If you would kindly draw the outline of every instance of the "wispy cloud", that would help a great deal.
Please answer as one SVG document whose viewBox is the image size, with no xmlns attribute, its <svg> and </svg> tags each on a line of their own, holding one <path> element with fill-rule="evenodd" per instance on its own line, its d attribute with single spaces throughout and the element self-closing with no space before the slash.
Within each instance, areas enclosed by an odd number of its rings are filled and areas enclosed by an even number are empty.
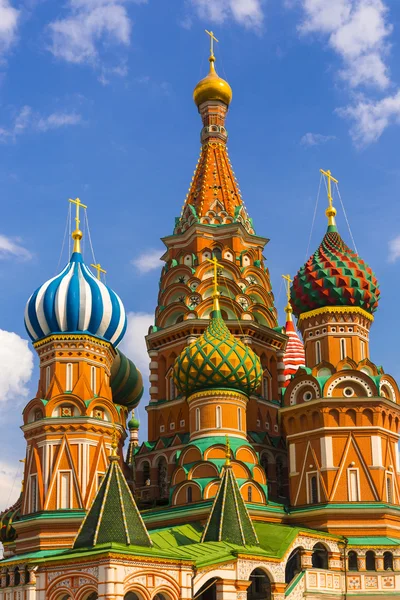
<svg viewBox="0 0 400 600">
<path fill-rule="evenodd" d="M 128 47 L 130 42 L 132 23 L 125 5 L 130 1 L 139 4 L 147 3 L 147 0 L 69 0 L 65 17 L 55 20 L 48 25 L 50 40 L 49 49 L 55 57 L 76 64 L 87 64 L 93 67 L 100 68 L 101 74 L 98 79 L 104 84 L 109 83 L 107 78 L 111 73 L 121 76 L 126 75 L 126 68 L 112 67 L 107 69 L 101 65 L 101 54 L 115 47 Z"/>
<path fill-rule="evenodd" d="M 328 46 L 340 57 L 342 65 L 336 74 L 348 85 L 350 92 L 358 91 L 352 97 L 351 104 L 339 110 L 338 114 L 352 121 L 350 134 L 356 146 L 361 147 L 377 141 L 387 126 L 398 121 L 398 93 L 377 99 L 370 96 L 371 90 L 383 94 L 392 85 L 387 60 L 390 50 L 389 37 L 394 29 L 389 19 L 389 9 L 383 0 L 306 0 L 299 0 L 303 9 L 303 18 L 298 30 L 303 35 L 317 35 L 328 40 Z"/>
<path fill-rule="evenodd" d="M 388 260 L 392 263 L 396 262 L 400 257 L 400 235 L 391 240 L 388 244 L 389 248 Z"/>
<path fill-rule="evenodd" d="M 262 8 L 262 0 L 190 0 L 193 7 L 196 13 L 202 20 L 216 24 L 221 24 L 229 20 L 232 20 L 237 23 L 244 26 L 245 28 L 258 30 L 262 27 L 264 19 L 264 14 Z M 191 26 L 191 22 L 190 18 L 185 18 L 181 24 L 187 28 Z"/>
<path fill-rule="evenodd" d="M 154 249 L 150 249 L 144 252 L 136 258 L 131 260 L 131 264 L 135 266 L 141 274 L 160 268 L 162 264 L 160 260 L 160 256 L 162 255 L 162 251 Z"/>
<path fill-rule="evenodd" d="M 17 258 L 21 260 L 29 260 L 32 258 L 32 254 L 21 244 L 21 240 L 18 238 L 13 238 L 0 234 L 0 260 L 12 258 Z"/>
<path fill-rule="evenodd" d="M 300 143 L 302 145 L 308 147 L 316 146 L 324 144 L 328 142 L 336 139 L 336 136 L 332 135 L 325 135 L 317 133 L 311 133 L 309 132 L 302 136 Z"/>
<path fill-rule="evenodd" d="M 154 322 L 154 314 L 139 312 L 128 312 L 127 317 L 127 331 L 121 343 L 121 350 L 132 360 L 142 373 L 145 385 L 148 380 L 149 370 L 149 358 L 145 341 L 145 337 L 148 333 L 149 328 Z"/>
<path fill-rule="evenodd" d="M 16 141 L 17 137 L 24 133 L 29 131 L 34 132 L 44 132 L 68 126 L 77 125 L 81 123 L 82 119 L 81 115 L 75 112 L 57 111 L 44 116 L 34 110 L 29 106 L 23 106 L 17 113 L 8 127 L 0 127 L 0 142 Z"/>
<path fill-rule="evenodd" d="M 26 398 L 28 394 L 27 384 L 31 377 L 33 369 L 33 354 L 29 348 L 28 341 L 22 338 L 15 333 L 0 329 L 0 362 L 1 366 L 0 373 L 0 408 L 9 402 L 19 401 Z"/>
<path fill-rule="evenodd" d="M 21 481 L 23 468 L 21 464 L 16 461 L 15 464 L 8 462 L 4 460 L 0 460 L 0 488 L 2 492 L 0 496 L 0 511 L 5 510 L 14 504 L 18 498 L 21 487 Z"/>
<path fill-rule="evenodd" d="M 16 41 L 17 37 L 17 33 L 20 17 L 20 11 L 13 7 L 10 0 L 0 0 L 0 62 L 4 60 L 4 56 Z"/>
</svg>

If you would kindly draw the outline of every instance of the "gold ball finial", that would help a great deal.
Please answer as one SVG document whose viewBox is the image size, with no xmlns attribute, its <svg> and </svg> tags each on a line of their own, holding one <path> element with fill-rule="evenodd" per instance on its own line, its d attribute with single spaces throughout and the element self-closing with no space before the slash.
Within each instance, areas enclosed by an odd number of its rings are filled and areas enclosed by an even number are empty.
<svg viewBox="0 0 400 600">
<path fill-rule="evenodd" d="M 77 229 L 72 232 L 72 239 L 75 240 L 81 240 L 83 236 L 83 232 L 81 230 Z"/>
</svg>

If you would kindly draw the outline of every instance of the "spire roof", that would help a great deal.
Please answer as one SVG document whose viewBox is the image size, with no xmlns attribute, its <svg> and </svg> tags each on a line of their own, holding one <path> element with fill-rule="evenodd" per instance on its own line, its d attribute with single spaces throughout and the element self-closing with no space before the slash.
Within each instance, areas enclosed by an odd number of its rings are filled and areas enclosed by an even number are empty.
<svg viewBox="0 0 400 600">
<path fill-rule="evenodd" d="M 109 544 L 114 543 L 124 545 L 130 545 L 150 547 L 152 543 L 136 504 L 118 462 L 118 457 L 114 455 L 110 457 L 109 466 L 91 506 L 83 522 L 75 540 L 74 548 L 83 548 L 94 547 L 101 544 Z"/>
<path fill-rule="evenodd" d="M 227 459 L 218 491 L 213 504 L 210 515 L 203 533 L 201 542 L 226 542 L 242 546 L 249 546 L 260 545 L 246 506 L 241 494 L 229 460 Z"/>
</svg>

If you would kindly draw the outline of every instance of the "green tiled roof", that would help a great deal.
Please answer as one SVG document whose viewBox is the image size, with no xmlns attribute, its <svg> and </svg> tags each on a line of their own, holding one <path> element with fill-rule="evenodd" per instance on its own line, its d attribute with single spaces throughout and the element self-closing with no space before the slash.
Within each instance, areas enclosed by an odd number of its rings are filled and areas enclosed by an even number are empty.
<svg viewBox="0 0 400 600">
<path fill-rule="evenodd" d="M 243 546 L 247 545 L 252 546 L 259 544 L 254 528 L 245 504 L 240 492 L 237 482 L 230 465 L 225 465 L 223 474 L 218 491 L 213 504 L 209 518 L 202 536 L 202 542 L 219 542 L 223 541 Z"/>
<path fill-rule="evenodd" d="M 119 465 L 117 457 L 112 456 L 106 473 L 90 508 L 75 539 L 74 548 L 88 548 L 103 544 L 115 543 L 124 545 L 151 546 L 151 540 L 127 483 Z"/>
</svg>

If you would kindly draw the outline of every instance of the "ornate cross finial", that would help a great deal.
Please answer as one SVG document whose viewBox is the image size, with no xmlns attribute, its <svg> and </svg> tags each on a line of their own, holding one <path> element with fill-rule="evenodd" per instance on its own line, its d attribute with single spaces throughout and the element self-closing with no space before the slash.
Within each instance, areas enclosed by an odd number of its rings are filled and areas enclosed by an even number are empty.
<svg viewBox="0 0 400 600">
<path fill-rule="evenodd" d="M 327 178 L 327 189 L 328 199 L 329 205 L 326 211 L 326 215 L 328 218 L 328 226 L 336 226 L 335 218 L 336 210 L 333 206 L 333 202 L 331 186 L 332 181 L 337 184 L 338 180 L 333 177 L 330 170 L 326 171 L 320 168 L 320 172 Z"/>
<path fill-rule="evenodd" d="M 230 466 L 231 462 L 231 452 L 230 443 L 228 435 L 226 435 L 225 455 L 225 466 Z"/>
<path fill-rule="evenodd" d="M 101 278 L 101 273 L 105 274 L 108 272 L 102 268 L 101 267 L 100 263 L 96 263 L 98 264 L 91 264 L 92 267 L 97 270 L 97 279 L 100 280 Z"/>
<path fill-rule="evenodd" d="M 292 308 L 290 302 L 290 287 L 293 280 L 291 278 L 289 274 L 287 275 L 282 275 L 282 277 L 285 281 L 286 293 L 288 302 L 285 308 L 285 311 L 287 315 L 287 319 L 291 321 Z"/>
<path fill-rule="evenodd" d="M 217 42 L 219 42 L 219 40 L 215 37 L 213 32 L 211 31 L 205 30 L 205 31 L 210 37 L 210 56 L 213 57 L 214 55 L 214 41 Z"/>
<path fill-rule="evenodd" d="M 72 234 L 72 237 L 74 241 L 74 247 L 73 252 L 80 252 L 80 241 L 82 238 L 82 231 L 80 231 L 79 226 L 80 225 L 79 210 L 81 208 L 85 209 L 88 207 L 82 203 L 79 198 L 74 199 L 69 199 L 69 202 L 76 205 L 76 212 L 75 221 L 76 225 L 75 229 Z"/>
<path fill-rule="evenodd" d="M 214 255 L 213 259 L 209 259 L 207 258 L 206 260 L 213 265 L 213 269 L 214 273 L 213 275 L 214 285 L 214 291 L 213 295 L 214 303 L 214 310 L 220 310 L 219 303 L 218 299 L 220 295 L 220 293 L 218 290 L 218 267 L 222 268 L 222 265 L 218 263 L 217 259 Z"/>
</svg>

